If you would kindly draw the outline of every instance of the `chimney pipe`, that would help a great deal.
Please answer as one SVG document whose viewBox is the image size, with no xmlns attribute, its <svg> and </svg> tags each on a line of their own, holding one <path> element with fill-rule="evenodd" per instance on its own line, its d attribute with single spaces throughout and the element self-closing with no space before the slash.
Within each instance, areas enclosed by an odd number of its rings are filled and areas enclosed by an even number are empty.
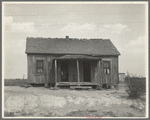
<svg viewBox="0 0 150 120">
<path fill-rule="evenodd" d="M 69 39 L 69 36 L 66 36 L 66 39 Z"/>
</svg>

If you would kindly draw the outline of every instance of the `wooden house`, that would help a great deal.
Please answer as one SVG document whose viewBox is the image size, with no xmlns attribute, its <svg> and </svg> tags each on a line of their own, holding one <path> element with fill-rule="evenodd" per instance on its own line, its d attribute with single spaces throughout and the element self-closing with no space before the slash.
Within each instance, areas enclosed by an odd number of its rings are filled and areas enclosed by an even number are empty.
<svg viewBox="0 0 150 120">
<path fill-rule="evenodd" d="M 101 85 L 113 86 L 119 84 L 118 63 L 118 57 L 120 54 L 116 48 L 110 40 L 98 39 L 77 39 L 69 38 L 67 35 L 66 38 L 27 38 L 26 45 L 26 49 L 28 68 L 28 83 L 33 84 L 43 84 L 53 86 L 69 85 L 67 86 L 76 85 L 88 85 L 95 86 L 93 85 L 103 86 Z"/>
</svg>

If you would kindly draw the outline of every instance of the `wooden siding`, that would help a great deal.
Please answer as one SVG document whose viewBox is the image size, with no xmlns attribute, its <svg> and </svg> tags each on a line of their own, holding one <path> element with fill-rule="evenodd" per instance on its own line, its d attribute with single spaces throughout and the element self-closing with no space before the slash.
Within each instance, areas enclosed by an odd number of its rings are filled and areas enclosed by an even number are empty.
<svg viewBox="0 0 150 120">
<path fill-rule="evenodd" d="M 36 76 L 36 83 L 45 83 L 45 76 Z"/>
<path fill-rule="evenodd" d="M 103 81 L 103 72 L 102 61 L 99 60 L 98 63 L 98 83 L 102 85 Z"/>
<path fill-rule="evenodd" d="M 50 84 L 55 84 L 55 66 L 53 58 L 55 58 L 55 56 L 53 55 L 39 55 L 29 54 L 27 55 L 28 67 L 28 83 L 36 83 L 38 84 L 47 82 Z M 110 64 L 110 74 L 109 76 L 104 75 L 103 64 L 103 60 L 101 61 L 92 61 L 91 64 L 91 83 L 106 84 L 112 85 L 117 84 L 119 84 L 119 80 L 118 65 L 118 57 L 114 57 L 110 56 L 112 57 L 103 57 L 104 59 L 108 59 L 111 61 Z M 77 61 L 75 60 L 70 60 L 66 61 L 68 62 L 68 82 L 77 82 Z M 36 60 L 44 60 L 44 73 L 42 74 L 37 74 L 36 71 Z M 83 70 L 83 66 L 84 60 L 79 60 L 79 68 L 80 78 L 80 82 L 84 82 Z M 59 61 L 58 60 L 57 69 L 57 82 L 61 82 L 61 69 Z"/>
<path fill-rule="evenodd" d="M 107 59 L 110 63 L 110 74 L 106 74 L 108 75 L 104 74 L 104 72 L 103 64 L 102 65 L 102 69 L 103 73 L 102 71 L 103 76 L 102 74 L 103 78 L 103 84 L 114 85 L 115 84 L 119 84 L 118 68 L 118 57 L 106 57 L 108 58 L 104 58 L 102 61 L 102 64 L 104 60 L 105 61 L 106 60 L 107 62 Z"/>
<path fill-rule="evenodd" d="M 114 84 L 119 84 L 119 76 L 118 69 L 119 71 L 118 62 L 118 57 L 114 57 L 113 59 L 114 63 L 114 71 L 113 69 L 114 73 L 113 77 L 114 75 Z"/>
<path fill-rule="evenodd" d="M 50 66 L 49 62 L 52 62 L 52 58 L 54 58 L 52 56 L 44 55 L 27 55 L 28 65 L 28 83 L 35 83 L 39 84 L 47 82 L 50 83 L 54 83 L 53 78 L 53 70 L 50 71 L 49 67 L 51 67 L 51 64 Z M 36 73 L 36 61 L 38 60 L 43 60 L 44 62 L 44 70 L 42 74 L 40 74 Z M 52 69 L 53 69 L 53 65 L 52 64 Z"/>
</svg>

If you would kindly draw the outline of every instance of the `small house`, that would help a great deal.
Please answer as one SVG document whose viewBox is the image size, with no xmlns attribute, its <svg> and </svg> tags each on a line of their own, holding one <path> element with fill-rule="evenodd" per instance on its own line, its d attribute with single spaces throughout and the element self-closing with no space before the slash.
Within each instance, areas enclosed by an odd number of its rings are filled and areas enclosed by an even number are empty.
<svg viewBox="0 0 150 120">
<path fill-rule="evenodd" d="M 66 38 L 36 38 L 28 37 L 26 43 L 26 50 L 28 67 L 28 83 L 33 84 L 45 84 L 46 86 L 50 85 L 51 86 L 60 86 L 67 85 L 69 86 L 74 85 L 78 85 L 103 86 L 101 85 L 113 86 L 119 84 L 118 61 L 118 57 L 120 54 L 119 52 L 110 40 L 106 39 L 81 39 L 69 38 L 67 35 Z"/>
</svg>

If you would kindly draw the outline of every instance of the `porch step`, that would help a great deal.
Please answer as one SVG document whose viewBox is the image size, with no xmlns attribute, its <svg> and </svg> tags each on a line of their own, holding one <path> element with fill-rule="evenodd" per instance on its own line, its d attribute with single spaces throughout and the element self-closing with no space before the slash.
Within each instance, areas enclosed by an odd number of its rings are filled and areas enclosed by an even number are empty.
<svg viewBox="0 0 150 120">
<path fill-rule="evenodd" d="M 71 90 L 76 89 L 83 89 L 81 90 L 86 89 L 92 89 L 92 87 L 90 86 L 70 86 L 70 88 Z"/>
<path fill-rule="evenodd" d="M 56 85 L 59 86 L 72 86 L 83 85 L 86 86 L 84 85 L 88 86 L 92 86 L 97 85 L 100 83 L 96 83 L 86 82 L 57 82 Z"/>
</svg>

